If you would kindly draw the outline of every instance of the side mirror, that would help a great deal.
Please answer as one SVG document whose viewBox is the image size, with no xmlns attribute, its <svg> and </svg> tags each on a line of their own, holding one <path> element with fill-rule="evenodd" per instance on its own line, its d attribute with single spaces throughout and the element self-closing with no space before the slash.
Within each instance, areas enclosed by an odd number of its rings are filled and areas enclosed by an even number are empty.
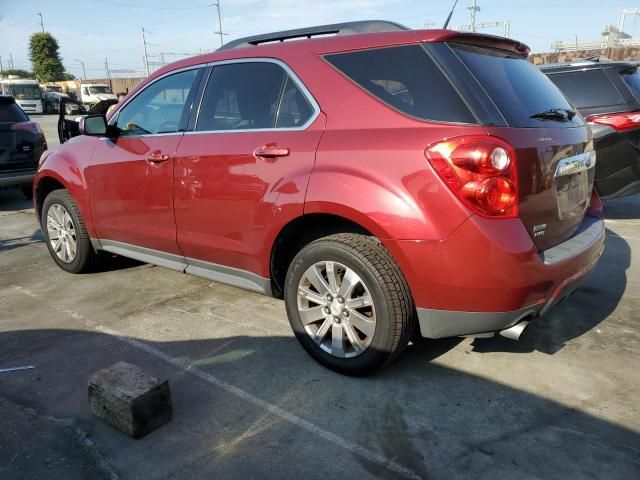
<svg viewBox="0 0 640 480">
<path fill-rule="evenodd" d="M 104 115 L 90 115 L 81 118 L 79 124 L 79 131 L 81 135 L 94 136 L 106 136 L 107 134 L 108 126 Z"/>
</svg>

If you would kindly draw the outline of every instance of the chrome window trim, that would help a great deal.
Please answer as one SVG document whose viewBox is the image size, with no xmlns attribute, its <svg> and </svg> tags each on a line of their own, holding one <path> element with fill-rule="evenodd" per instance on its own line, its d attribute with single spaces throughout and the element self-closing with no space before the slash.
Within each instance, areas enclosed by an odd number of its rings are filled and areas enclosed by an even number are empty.
<svg viewBox="0 0 640 480">
<path fill-rule="evenodd" d="M 223 60 L 206 64 L 213 67 L 206 81 L 204 90 L 199 100 L 194 129 L 183 133 L 187 135 L 233 133 L 260 132 L 295 131 L 301 131 L 306 129 L 316 120 L 320 113 L 320 107 L 318 103 L 306 86 L 293 70 L 284 62 L 278 59 L 265 57 L 249 57 L 239 59 Z M 313 113 L 307 121 L 302 125 L 298 127 L 247 129 L 209 130 L 198 131 L 197 127 L 204 97 L 206 92 L 207 87 L 212 77 L 216 66 L 235 64 L 240 64 L 242 63 L 272 63 L 280 66 L 300 90 L 312 107 Z"/>
</svg>

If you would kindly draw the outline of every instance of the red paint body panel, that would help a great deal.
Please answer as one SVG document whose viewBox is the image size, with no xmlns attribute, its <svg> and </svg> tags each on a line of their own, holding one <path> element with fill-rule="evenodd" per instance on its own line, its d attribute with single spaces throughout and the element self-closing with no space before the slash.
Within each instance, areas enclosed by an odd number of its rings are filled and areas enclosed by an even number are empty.
<svg viewBox="0 0 640 480">
<path fill-rule="evenodd" d="M 165 135 L 110 139 L 103 138 L 98 140 L 90 165 L 86 169 L 87 185 L 90 197 L 95 232 L 98 238 L 118 241 L 178 255 L 182 254 L 176 241 L 176 230 L 173 205 L 173 156 L 183 135 L 179 133 L 174 135 Z M 160 163 L 153 163 L 147 160 L 147 154 L 158 153 L 169 156 L 167 161 Z"/>
<path fill-rule="evenodd" d="M 439 241 L 401 241 L 391 240 L 383 242 L 399 264 L 408 282 L 417 306 L 437 310 L 472 312 L 504 312 L 518 310 L 550 298 L 558 287 L 570 277 L 595 264 L 603 249 L 604 235 L 588 249 L 571 259 L 552 265 L 545 265 L 520 219 L 489 219 L 474 215 L 461 225 L 449 238 Z"/>
<path fill-rule="evenodd" d="M 250 271 L 268 278 L 272 244 L 277 234 L 288 221 L 302 215 L 305 193 L 315 158 L 316 150 L 324 129 L 325 115 L 321 115 L 304 131 L 272 131 L 212 133 L 203 132 L 185 135 L 176 155 L 175 182 L 175 216 L 180 247 L 185 256 Z M 275 158 L 254 157 L 253 150 L 267 144 L 289 149 L 289 155 Z"/>
</svg>

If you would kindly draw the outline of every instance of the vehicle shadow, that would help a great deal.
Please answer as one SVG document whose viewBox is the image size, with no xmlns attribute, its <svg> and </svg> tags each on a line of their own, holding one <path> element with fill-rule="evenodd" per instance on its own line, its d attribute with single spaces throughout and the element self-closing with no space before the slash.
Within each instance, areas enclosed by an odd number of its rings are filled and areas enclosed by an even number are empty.
<svg viewBox="0 0 640 480">
<path fill-rule="evenodd" d="M 405 360 L 370 378 L 349 378 L 326 370 L 309 358 L 290 336 L 223 336 L 215 339 L 160 342 L 82 330 L 53 329 L 0 332 L 0 366 L 35 365 L 33 370 L 0 374 L 0 422 L 8 427 L 0 430 L 0 478 L 104 478 L 106 470 L 118 478 L 214 478 L 224 471 L 223 478 L 428 478 L 432 479 L 465 478 L 501 479 L 524 478 L 599 478 L 616 479 L 639 478 L 640 433 L 540 396 L 482 377 L 429 362 L 434 353 L 416 349 Z M 171 383 L 174 420 L 139 441 L 115 432 L 89 413 L 86 381 L 93 372 L 119 361 L 128 361 Z M 189 328 L 188 322 L 176 318 L 177 328 Z"/>
<path fill-rule="evenodd" d="M 38 229 L 30 236 L 19 237 L 7 239 L 0 239 L 0 252 L 12 250 L 18 248 L 36 243 L 42 243 L 44 239 L 43 238 L 41 230 Z"/>
<path fill-rule="evenodd" d="M 538 351 L 549 354 L 553 354 L 559 351 L 570 341 L 581 336 L 594 328 L 609 317 L 618 305 L 626 289 L 627 283 L 627 271 L 631 263 L 631 248 L 625 240 L 606 228 L 606 245 L 598 265 L 582 285 L 567 299 L 546 315 L 532 321 L 517 342 L 496 334 L 493 338 L 476 338 L 473 343 L 473 350 L 477 352 L 500 352 L 523 353 Z"/>
<path fill-rule="evenodd" d="M 608 200 L 604 200 L 603 203 L 605 218 L 615 220 L 636 219 L 640 219 L 640 194 L 635 194 L 625 197 Z"/>
<path fill-rule="evenodd" d="M 26 198 L 19 189 L 8 189 L 4 190 L 0 190 L 0 212 L 7 212 L 25 210 L 33 208 L 33 204 L 31 200 Z"/>
</svg>

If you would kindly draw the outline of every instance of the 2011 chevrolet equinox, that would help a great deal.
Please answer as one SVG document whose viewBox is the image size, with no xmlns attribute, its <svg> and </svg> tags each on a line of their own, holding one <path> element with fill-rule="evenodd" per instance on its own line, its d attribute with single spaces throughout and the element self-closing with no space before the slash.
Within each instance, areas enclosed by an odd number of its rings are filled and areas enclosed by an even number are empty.
<svg viewBox="0 0 640 480">
<path fill-rule="evenodd" d="M 81 120 L 80 135 L 43 155 L 34 183 L 36 209 L 52 259 L 63 269 L 74 274 L 88 270 L 102 250 L 284 299 L 290 323 L 303 348 L 321 364 L 345 374 L 362 375 L 384 366 L 401 353 L 414 334 L 435 338 L 501 331 L 515 337 L 527 321 L 542 314 L 571 293 L 594 266 L 603 250 L 604 230 L 601 202 L 592 189 L 595 158 L 591 134 L 583 119 L 548 78 L 527 61 L 528 47 L 505 38 L 443 30 L 410 30 L 389 22 L 352 22 L 235 40 L 216 52 L 176 62 L 154 73 L 131 93 L 108 118 L 92 115 Z"/>
</svg>

